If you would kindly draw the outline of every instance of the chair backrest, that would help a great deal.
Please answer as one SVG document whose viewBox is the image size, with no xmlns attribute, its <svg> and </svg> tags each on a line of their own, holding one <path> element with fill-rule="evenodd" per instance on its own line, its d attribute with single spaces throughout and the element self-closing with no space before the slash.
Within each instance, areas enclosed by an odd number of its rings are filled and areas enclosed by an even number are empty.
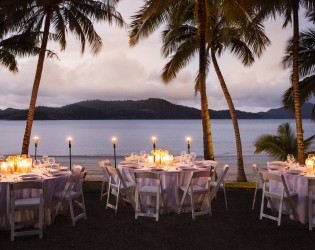
<svg viewBox="0 0 315 250">
<path fill-rule="evenodd" d="M 258 183 L 261 183 L 261 186 L 264 182 L 264 180 L 260 174 L 260 172 L 257 166 L 257 164 L 253 164 L 252 167 L 253 172 L 256 177 L 258 181 Z"/>
<path fill-rule="evenodd" d="M 111 161 L 107 159 L 105 160 L 104 160 L 100 162 L 99 161 L 99 166 L 102 167 L 107 166 L 107 165 L 111 166 L 110 162 Z"/>
<path fill-rule="evenodd" d="M 272 180 L 278 182 L 283 182 L 281 176 L 271 173 L 267 172 L 260 172 L 261 175 L 265 183 L 267 179 L 268 180 Z"/>
<path fill-rule="evenodd" d="M 109 176 L 114 175 L 118 175 L 118 173 L 117 169 L 114 168 L 108 165 L 106 166 L 108 173 L 111 175 Z"/>
<path fill-rule="evenodd" d="M 44 186 L 42 181 L 24 181 L 22 182 L 10 183 L 10 190 L 15 191 L 15 190 L 28 189 L 43 189 Z"/>
<path fill-rule="evenodd" d="M 133 160 L 133 156 L 125 156 L 125 160 L 128 161 L 132 161 Z"/>
<path fill-rule="evenodd" d="M 223 183 L 223 181 L 229 169 L 229 166 L 226 164 L 225 164 L 221 173 L 218 179 L 218 184 Z"/>
<path fill-rule="evenodd" d="M 84 172 L 85 169 L 86 168 L 80 165 L 74 164 L 72 168 L 72 173 L 75 174 L 82 172 Z"/>
<path fill-rule="evenodd" d="M 211 173 L 213 173 L 209 170 L 207 171 L 205 171 L 193 172 L 192 179 L 206 177 L 210 178 L 211 177 Z"/>
<path fill-rule="evenodd" d="M 71 182 L 71 188 L 68 190 L 72 191 L 70 190 L 78 192 L 82 190 L 82 186 L 85 178 L 87 174 L 87 172 L 81 172 L 79 173 L 74 175 Z"/>
<path fill-rule="evenodd" d="M 159 173 L 147 172 L 135 172 L 135 177 L 136 179 L 143 178 L 156 179 L 160 179 L 160 175 Z"/>
</svg>

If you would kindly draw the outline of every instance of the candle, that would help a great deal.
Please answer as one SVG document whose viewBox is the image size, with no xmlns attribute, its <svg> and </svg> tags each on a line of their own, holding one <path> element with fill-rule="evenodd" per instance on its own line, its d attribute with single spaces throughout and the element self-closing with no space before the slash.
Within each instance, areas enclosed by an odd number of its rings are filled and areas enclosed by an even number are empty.
<svg viewBox="0 0 315 250">
<path fill-rule="evenodd" d="M 185 139 L 187 140 L 188 154 L 190 154 L 190 143 L 191 139 L 192 138 L 188 137 Z"/>
<path fill-rule="evenodd" d="M 116 137 L 113 137 L 112 139 L 113 143 L 113 147 L 116 148 L 116 139 L 117 141 Z"/>
<path fill-rule="evenodd" d="M 1 165 L 1 171 L 0 172 L 3 173 L 7 173 L 8 171 L 8 169 L 7 162 L 2 162 Z"/>
<path fill-rule="evenodd" d="M 148 163 L 150 166 L 154 165 L 154 156 L 150 156 L 152 155 L 148 156 Z"/>
<path fill-rule="evenodd" d="M 68 136 L 69 148 L 71 148 L 71 143 L 72 139 L 73 138 L 69 137 Z"/>
<path fill-rule="evenodd" d="M 38 137 L 36 136 L 34 137 L 35 143 L 35 147 L 37 147 L 38 139 Z"/>
<path fill-rule="evenodd" d="M 156 137 L 152 137 L 153 143 L 153 148 L 155 151 L 156 145 Z"/>
<path fill-rule="evenodd" d="M 305 161 L 306 166 L 308 170 L 312 171 L 313 169 L 313 165 L 314 161 L 310 158 L 307 158 Z"/>
</svg>

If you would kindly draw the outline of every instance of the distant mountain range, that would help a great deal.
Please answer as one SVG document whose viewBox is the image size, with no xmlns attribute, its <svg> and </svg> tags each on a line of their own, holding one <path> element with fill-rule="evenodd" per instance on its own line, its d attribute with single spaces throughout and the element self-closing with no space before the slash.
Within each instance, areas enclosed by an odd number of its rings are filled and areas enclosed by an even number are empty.
<svg viewBox="0 0 315 250">
<path fill-rule="evenodd" d="M 36 107 L 35 114 L 35 120 L 92 120 L 115 119 L 201 119 L 201 111 L 195 108 L 172 104 L 166 100 L 151 98 L 146 100 L 133 101 L 129 100 L 123 101 L 106 101 L 96 100 L 84 101 L 60 107 L 59 108 L 42 106 Z M 252 113 L 250 112 L 236 111 L 239 119 L 287 119 L 294 118 L 294 114 L 283 110 L 283 108 L 279 108 L 275 109 L 272 109 L 266 112 Z M 26 120 L 28 110 L 24 110 L 9 108 L 0 111 L 0 119 L 13 120 Z M 231 119 L 229 110 L 221 110 L 217 111 L 213 110 L 209 110 L 211 119 Z M 306 119 L 310 119 L 311 110 L 314 104 L 308 103 L 302 107 L 302 118 Z"/>
</svg>

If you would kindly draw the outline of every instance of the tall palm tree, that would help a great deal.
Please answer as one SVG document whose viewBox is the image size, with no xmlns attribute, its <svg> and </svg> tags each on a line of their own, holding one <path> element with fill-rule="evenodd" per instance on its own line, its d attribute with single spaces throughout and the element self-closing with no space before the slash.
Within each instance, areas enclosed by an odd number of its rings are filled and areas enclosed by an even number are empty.
<svg viewBox="0 0 315 250">
<path fill-rule="evenodd" d="M 285 0 L 273 1 L 257 0 L 257 4 L 261 4 L 261 6 L 265 12 L 266 16 L 273 16 L 274 18 L 278 15 L 283 16 L 284 20 L 283 27 L 286 27 L 289 23 L 293 23 L 293 39 L 292 62 L 292 84 L 294 96 L 294 109 L 296 120 L 297 141 L 298 147 L 298 160 L 300 164 L 303 164 L 305 155 L 304 155 L 303 132 L 302 126 L 301 107 L 301 100 L 299 88 L 299 47 L 299 10 L 302 5 L 307 11 L 307 15 L 311 21 L 315 21 L 315 15 L 314 11 L 315 7 L 315 0 Z"/>
<path fill-rule="evenodd" d="M 147 0 L 142 7 L 132 19 L 130 35 L 130 45 L 134 46 L 138 43 L 140 39 L 147 37 L 159 27 L 163 24 L 170 22 L 176 23 L 181 17 L 181 10 L 191 7 L 191 4 L 195 4 L 196 10 L 194 14 L 195 17 L 198 21 L 198 40 L 200 49 L 199 52 L 199 82 L 201 106 L 201 110 L 203 133 L 204 159 L 214 159 L 210 119 L 208 108 L 208 104 L 206 92 L 206 69 L 205 42 L 206 24 L 205 26 L 206 18 L 206 11 L 205 0 L 167 0 L 161 1 Z"/>
<path fill-rule="evenodd" d="M 84 53 L 86 41 L 88 42 L 93 53 L 99 52 L 102 44 L 101 39 L 94 29 L 93 21 L 106 21 L 111 24 L 114 21 L 118 26 L 122 27 L 124 22 L 120 14 L 115 9 L 118 0 L 107 0 L 105 3 L 97 0 L 17 0 L 7 5 L 8 11 L 12 15 L 7 18 L 13 20 L 15 25 L 11 26 L 13 30 L 20 29 L 30 30 L 41 35 L 41 43 L 37 66 L 30 103 L 28 114 L 22 149 L 22 154 L 28 154 L 31 132 L 34 116 L 36 102 L 47 48 L 47 43 L 51 38 L 60 44 L 61 50 L 65 50 L 66 46 L 66 34 L 69 32 L 73 33 L 79 40 L 81 44 L 81 52 Z"/>
<path fill-rule="evenodd" d="M 224 16 L 222 11 L 218 7 L 218 1 L 207 1 L 212 3 L 212 11 L 216 13 L 208 23 L 206 35 L 206 68 L 211 59 L 223 92 L 228 104 L 233 124 L 235 134 L 237 153 L 237 160 L 238 170 L 237 181 L 246 181 L 242 152 L 242 147 L 240 135 L 236 113 L 233 102 L 220 69 L 216 56 L 220 56 L 226 49 L 239 58 L 245 66 L 251 65 L 254 61 L 254 55 L 260 56 L 266 45 L 270 43 L 263 30 L 262 22 L 256 13 L 251 13 L 250 22 L 245 27 L 237 22 L 230 20 Z M 178 72 L 189 63 L 189 62 L 199 50 L 198 37 L 198 30 L 191 14 L 192 8 L 190 12 L 182 13 L 184 17 L 183 22 L 180 26 L 171 24 L 163 33 L 163 44 L 162 54 L 166 57 L 171 57 L 165 66 L 162 75 L 163 81 L 168 82 L 175 78 Z M 200 88 L 197 81 L 196 89 Z"/>
<path fill-rule="evenodd" d="M 256 148 L 254 154 L 258 154 L 264 152 L 268 154 L 269 156 L 279 160 L 285 161 L 288 154 L 293 154 L 296 158 L 298 155 L 297 138 L 289 123 L 284 123 L 278 126 L 277 135 L 272 135 L 268 134 L 259 136 L 254 144 Z M 315 134 L 304 141 L 305 150 L 309 150 L 308 149 L 312 144 L 315 139 Z M 308 152 L 307 154 L 313 152 Z"/>
<path fill-rule="evenodd" d="M 301 106 L 309 100 L 315 96 L 315 30 L 310 29 L 306 31 L 300 32 L 299 49 L 299 76 L 303 79 L 299 82 L 301 102 Z M 294 111 L 294 92 L 293 87 L 290 87 L 283 95 L 282 101 L 285 109 L 288 109 Z M 292 39 L 290 39 L 287 46 L 285 55 L 283 59 L 283 64 L 285 68 L 291 67 L 293 58 L 292 59 L 293 51 L 293 43 Z M 315 121 L 315 105 L 314 105 L 311 116 L 311 120 Z"/>
</svg>

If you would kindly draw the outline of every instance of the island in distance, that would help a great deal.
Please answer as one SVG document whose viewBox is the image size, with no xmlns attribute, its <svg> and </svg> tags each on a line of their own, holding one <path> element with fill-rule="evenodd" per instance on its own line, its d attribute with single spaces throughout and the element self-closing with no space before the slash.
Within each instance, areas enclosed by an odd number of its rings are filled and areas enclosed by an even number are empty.
<svg viewBox="0 0 315 250">
<path fill-rule="evenodd" d="M 198 109 L 174 104 L 162 99 L 150 98 L 146 100 L 133 101 L 129 100 L 121 101 L 106 101 L 96 100 L 84 101 L 60 107 L 48 107 L 42 106 L 36 107 L 34 120 L 95 120 L 118 119 L 201 119 L 201 111 Z M 252 113 L 250 112 L 236 111 L 238 119 L 291 119 L 295 118 L 293 113 L 282 108 L 278 108 L 276 109 L 272 109 L 266 112 Z M 0 110 L 0 119 L 5 120 L 26 120 L 28 110 L 24 109 L 25 110 L 8 108 L 4 110 Z M 211 119 L 229 119 L 231 118 L 229 110 L 221 110 L 217 111 L 209 109 Z M 315 104 L 307 103 L 302 107 L 302 119 L 310 119 L 312 109 Z"/>
</svg>

